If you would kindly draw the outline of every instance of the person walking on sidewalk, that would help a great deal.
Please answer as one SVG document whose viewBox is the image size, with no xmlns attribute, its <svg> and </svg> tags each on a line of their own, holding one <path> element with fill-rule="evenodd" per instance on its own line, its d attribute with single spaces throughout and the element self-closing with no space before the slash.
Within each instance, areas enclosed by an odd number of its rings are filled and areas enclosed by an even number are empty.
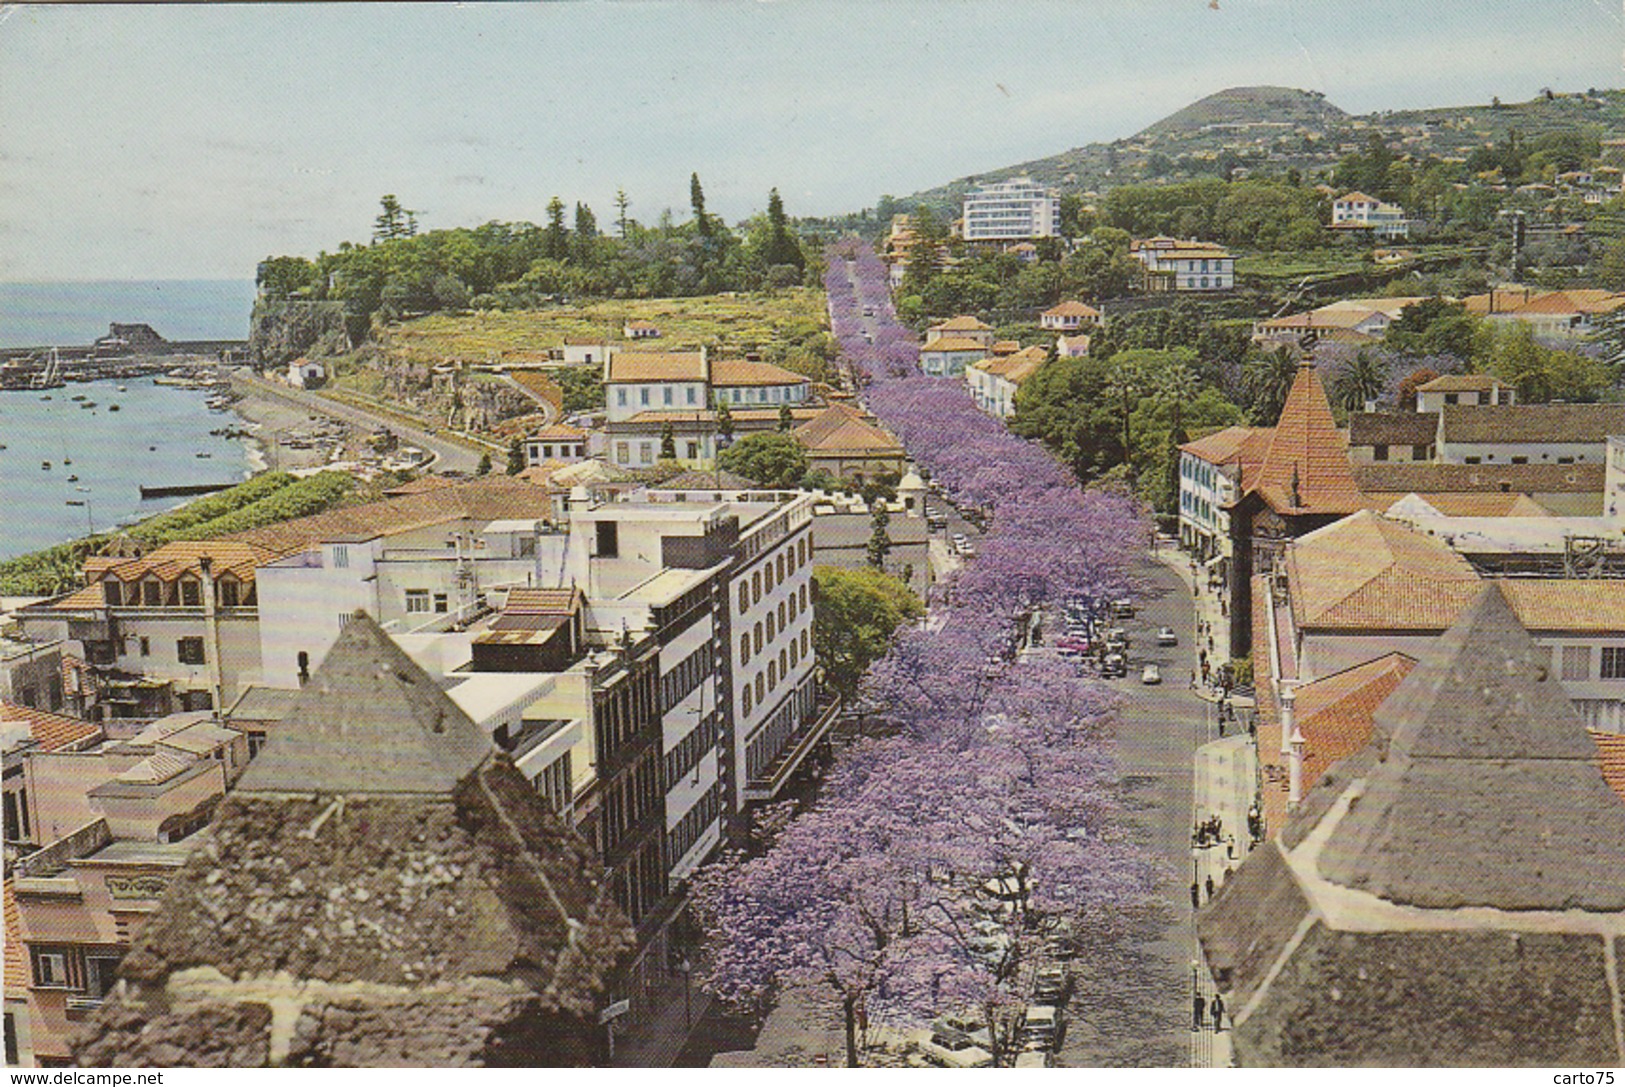
<svg viewBox="0 0 1625 1087">
<path fill-rule="evenodd" d="M 1223 1018 L 1225 1006 L 1220 994 L 1215 990 L 1209 1009 L 1214 1031 L 1218 1032 L 1223 1030 Z"/>
<path fill-rule="evenodd" d="M 1205 886 L 1207 900 L 1211 902 L 1215 894 L 1216 889 L 1213 877 L 1210 875 L 1206 877 Z"/>
<path fill-rule="evenodd" d="M 1201 1031 L 1204 1027 L 1204 1017 L 1206 1009 L 1206 1003 L 1198 990 L 1193 997 L 1193 1010 L 1192 1031 Z"/>
<path fill-rule="evenodd" d="M 1193 881 L 1190 887 L 1190 894 L 1193 909 L 1199 908 L 1201 904 L 1200 891 L 1199 883 Z"/>
</svg>

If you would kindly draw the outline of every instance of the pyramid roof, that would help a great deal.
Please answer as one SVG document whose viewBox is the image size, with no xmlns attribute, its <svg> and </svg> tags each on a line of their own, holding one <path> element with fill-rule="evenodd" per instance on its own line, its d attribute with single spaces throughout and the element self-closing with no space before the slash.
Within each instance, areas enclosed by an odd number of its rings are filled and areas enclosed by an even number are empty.
<svg viewBox="0 0 1625 1087">
<path fill-rule="evenodd" d="M 447 794 L 492 752 L 491 740 L 365 612 L 355 613 L 267 745 L 245 772 L 238 785 L 237 793 L 320 793 Z"/>
<path fill-rule="evenodd" d="M 1401 904 L 1437 908 L 1483 906 L 1511 910 L 1625 910 L 1625 811 L 1598 768 L 1597 751 L 1568 697 L 1549 669 L 1550 653 L 1536 647 L 1497 584 L 1492 581 L 1373 716 L 1379 759 L 1344 817 L 1331 830 L 1319 859 L 1325 879 Z"/>
<path fill-rule="evenodd" d="M 1364 507 L 1361 495 L 1347 458 L 1347 438 L 1336 426 L 1323 385 L 1311 362 L 1302 363 L 1282 410 L 1253 488 L 1277 512 L 1306 514 L 1351 513 Z"/>
<path fill-rule="evenodd" d="M 896 439 L 878 426 L 866 419 L 861 411 L 849 404 L 837 402 L 832 404 L 815 418 L 795 428 L 793 435 L 812 453 L 858 452 L 902 455 L 902 447 Z"/>
</svg>

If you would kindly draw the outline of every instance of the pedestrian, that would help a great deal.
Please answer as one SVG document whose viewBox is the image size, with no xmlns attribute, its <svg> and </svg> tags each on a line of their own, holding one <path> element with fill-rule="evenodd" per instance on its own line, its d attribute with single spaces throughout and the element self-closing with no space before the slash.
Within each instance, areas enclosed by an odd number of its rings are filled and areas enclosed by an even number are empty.
<svg viewBox="0 0 1625 1087">
<path fill-rule="evenodd" d="M 1211 901 L 1215 894 L 1216 889 L 1213 877 L 1210 875 L 1206 877 L 1205 886 L 1208 901 Z"/>
<path fill-rule="evenodd" d="M 1227 854 L 1227 858 L 1233 860 L 1235 856 L 1235 837 L 1232 835 L 1227 837 L 1226 842 Z"/>
<path fill-rule="evenodd" d="M 1192 1031 L 1201 1031 L 1204 1026 L 1204 1017 L 1206 1009 L 1206 1003 L 1198 991 L 1193 997 L 1193 1020 Z"/>
<path fill-rule="evenodd" d="M 1210 1007 L 1210 1011 L 1214 1032 L 1223 1031 L 1223 1017 L 1225 1008 L 1223 1000 L 1219 993 L 1215 990 Z"/>
<path fill-rule="evenodd" d="M 1193 909 L 1200 907 L 1200 889 L 1198 883 L 1194 881 L 1190 887 L 1190 892 Z"/>
<path fill-rule="evenodd" d="M 1226 736 L 1226 725 L 1223 716 L 1221 715 L 1217 722 L 1219 738 L 1223 738 Z"/>
</svg>

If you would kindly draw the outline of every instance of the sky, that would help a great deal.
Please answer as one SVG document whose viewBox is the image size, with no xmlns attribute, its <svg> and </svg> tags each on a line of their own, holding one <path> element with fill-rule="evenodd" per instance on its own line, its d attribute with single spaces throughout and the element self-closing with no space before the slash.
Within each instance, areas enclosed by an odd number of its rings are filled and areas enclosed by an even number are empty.
<svg viewBox="0 0 1625 1087">
<path fill-rule="evenodd" d="M 686 218 L 690 171 L 700 173 L 709 210 L 735 221 L 761 210 L 776 185 L 791 215 L 843 213 L 961 177 L 1131 133 L 1195 100 L 1229 86 L 1270 83 L 1321 91 L 1347 112 L 1524 100 L 1541 91 L 1624 86 L 1625 15 L 1615 0 L 1217 0 L 961 0 L 642 0 L 624 3 L 355 5 L 11 6 L 0 8 L 0 280 L 246 278 L 267 254 L 314 254 L 368 237 L 380 194 L 396 193 L 427 228 L 543 218 L 549 196 L 585 201 L 608 223 L 617 188 L 628 192 L 633 217 L 653 222 L 665 207 Z"/>
</svg>

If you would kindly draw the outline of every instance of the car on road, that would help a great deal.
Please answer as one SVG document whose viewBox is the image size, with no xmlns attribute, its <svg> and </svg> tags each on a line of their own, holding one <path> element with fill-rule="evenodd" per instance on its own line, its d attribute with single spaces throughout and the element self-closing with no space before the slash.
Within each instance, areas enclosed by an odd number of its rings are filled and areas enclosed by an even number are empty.
<svg viewBox="0 0 1625 1087">
<path fill-rule="evenodd" d="M 1058 648 L 1075 650 L 1081 652 L 1088 652 L 1090 648 L 1090 643 L 1087 638 L 1081 637 L 1071 633 L 1055 639 L 1055 644 Z"/>
<path fill-rule="evenodd" d="M 1127 661 L 1120 653 L 1111 653 L 1104 657 L 1101 668 L 1101 674 L 1103 678 L 1115 678 L 1127 676 Z"/>
<path fill-rule="evenodd" d="M 1020 1040 L 1024 1048 L 1036 1045 L 1046 1050 L 1053 1051 L 1058 1047 L 1064 1025 L 1063 1014 L 1058 1006 L 1041 1004 L 1029 1006 L 1026 1010 L 1024 1022 L 1020 1034 Z"/>
<path fill-rule="evenodd" d="M 1171 627 L 1163 626 L 1158 631 L 1156 637 L 1156 644 L 1161 647 L 1177 646 L 1178 642 L 1177 634 L 1173 631 Z"/>
<path fill-rule="evenodd" d="M 950 535 L 950 540 L 956 549 L 967 542 L 964 534 L 956 532 Z"/>
<path fill-rule="evenodd" d="M 1070 979 L 1065 967 L 1058 965 L 1048 965 L 1038 969 L 1035 977 L 1034 998 L 1043 1004 L 1063 1005 L 1070 986 Z"/>
<path fill-rule="evenodd" d="M 968 557 L 975 557 L 976 550 L 973 544 L 968 540 L 958 544 L 958 551 L 961 556 Z"/>
<path fill-rule="evenodd" d="M 1117 619 L 1132 618 L 1135 614 L 1135 608 L 1131 599 L 1124 598 L 1112 601 L 1111 608 L 1112 617 Z"/>
<path fill-rule="evenodd" d="M 1149 685 L 1155 685 L 1161 683 L 1160 671 L 1156 664 L 1146 664 L 1142 670 L 1141 677 L 1142 684 Z"/>
<path fill-rule="evenodd" d="M 944 1033 L 930 1033 L 918 1040 L 917 1044 L 922 1053 L 929 1059 L 945 1067 L 956 1068 L 973 1068 L 990 1067 L 994 1060 L 988 1050 L 976 1045 L 963 1035 Z"/>
</svg>

